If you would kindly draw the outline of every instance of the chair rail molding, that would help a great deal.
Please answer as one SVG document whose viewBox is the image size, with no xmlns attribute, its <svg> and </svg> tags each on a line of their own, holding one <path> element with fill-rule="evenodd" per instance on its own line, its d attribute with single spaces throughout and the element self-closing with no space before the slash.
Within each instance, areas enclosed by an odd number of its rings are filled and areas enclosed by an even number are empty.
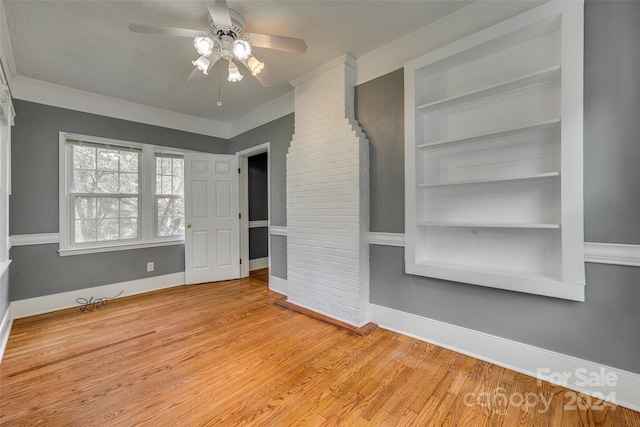
<svg viewBox="0 0 640 427">
<path fill-rule="evenodd" d="M 640 245 L 608 243 L 595 243 L 587 242 L 585 245 L 585 262 L 610 264 L 632 266 L 640 266 Z"/>
<path fill-rule="evenodd" d="M 274 235 L 287 236 L 287 227 L 285 226 L 275 226 L 271 225 L 269 228 L 269 234 Z"/>
<path fill-rule="evenodd" d="M 37 234 L 28 234 L 14 235 L 10 236 L 10 247 L 34 245 L 59 243 L 59 233 L 41 233 Z"/>
<path fill-rule="evenodd" d="M 375 232 L 369 232 L 369 244 L 378 245 L 390 246 L 403 247 L 405 246 L 405 237 L 404 233 L 397 233 Z"/>
</svg>

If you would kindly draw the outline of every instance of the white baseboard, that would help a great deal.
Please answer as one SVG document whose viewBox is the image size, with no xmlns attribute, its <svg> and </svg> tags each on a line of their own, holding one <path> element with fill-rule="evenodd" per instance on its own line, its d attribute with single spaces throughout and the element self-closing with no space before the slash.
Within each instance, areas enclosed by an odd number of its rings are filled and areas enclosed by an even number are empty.
<svg viewBox="0 0 640 427">
<path fill-rule="evenodd" d="M 262 258 L 261 258 L 249 260 L 249 270 L 252 271 L 260 269 L 268 268 L 269 266 L 269 257 L 264 257 Z"/>
<path fill-rule="evenodd" d="M 133 295 L 181 285 L 185 283 L 185 272 L 179 272 L 170 274 L 157 276 L 124 282 L 83 289 L 50 295 L 14 301 L 11 304 L 12 315 L 13 319 L 21 318 L 79 306 L 76 300 L 78 298 L 108 298 L 116 296 L 119 292 L 124 291 L 121 297 Z"/>
<path fill-rule="evenodd" d="M 6 347 L 10 334 L 13 321 L 12 310 L 11 306 L 9 306 L 4 316 L 0 325 L 0 363 L 1 363 Z"/>
<path fill-rule="evenodd" d="M 269 289 L 273 291 L 284 295 L 288 295 L 288 284 L 287 279 L 285 279 L 270 275 L 269 278 Z"/>
<path fill-rule="evenodd" d="M 571 376 L 565 381 L 556 382 L 567 388 L 587 394 L 600 393 L 605 396 L 615 396 L 615 404 L 640 412 L 640 374 L 630 372 L 521 343 L 389 308 L 371 304 L 370 309 L 371 321 L 377 323 L 380 327 L 427 342 L 531 376 L 547 381 L 551 379 L 549 374 L 567 373 Z M 580 384 L 585 375 L 600 375 L 603 372 L 616 374 L 615 385 L 599 387 Z"/>
</svg>

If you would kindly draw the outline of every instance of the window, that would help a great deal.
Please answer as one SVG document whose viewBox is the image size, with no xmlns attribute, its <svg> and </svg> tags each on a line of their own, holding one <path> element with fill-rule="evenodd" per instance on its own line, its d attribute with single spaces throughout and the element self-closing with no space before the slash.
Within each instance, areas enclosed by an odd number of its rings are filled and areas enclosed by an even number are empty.
<svg viewBox="0 0 640 427">
<path fill-rule="evenodd" d="M 71 244 L 91 242 L 113 241 L 137 239 L 140 235 L 139 225 L 141 193 L 139 183 L 141 150 L 101 146 L 93 144 L 89 145 L 81 142 L 71 142 L 70 146 L 73 163 L 70 196 L 74 214 L 71 235 Z"/>
<path fill-rule="evenodd" d="M 161 154 L 155 155 L 156 187 L 155 191 L 156 227 L 156 233 L 157 237 L 177 236 L 184 235 L 184 160 L 181 156 Z"/>
<path fill-rule="evenodd" d="M 119 250 L 182 243 L 184 238 L 184 159 L 180 150 L 142 144 L 60 133 L 60 255 L 67 255 Z"/>
</svg>

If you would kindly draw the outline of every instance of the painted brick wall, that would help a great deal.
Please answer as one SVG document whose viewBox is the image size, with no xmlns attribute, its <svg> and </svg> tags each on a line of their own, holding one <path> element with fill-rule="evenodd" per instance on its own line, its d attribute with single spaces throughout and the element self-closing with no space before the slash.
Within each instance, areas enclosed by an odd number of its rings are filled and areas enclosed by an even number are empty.
<svg viewBox="0 0 640 427">
<path fill-rule="evenodd" d="M 351 57 L 345 56 L 295 82 L 295 131 L 287 156 L 287 253 L 288 301 L 360 327 L 368 322 L 369 282 L 369 248 L 368 244 L 369 202 L 368 141 L 355 119 L 354 104 L 355 63 Z"/>
</svg>

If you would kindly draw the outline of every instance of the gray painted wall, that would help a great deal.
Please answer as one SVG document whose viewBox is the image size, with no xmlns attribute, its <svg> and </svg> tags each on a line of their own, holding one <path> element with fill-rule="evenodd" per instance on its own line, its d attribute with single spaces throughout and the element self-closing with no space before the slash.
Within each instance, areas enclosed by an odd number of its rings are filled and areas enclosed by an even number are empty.
<svg viewBox="0 0 640 427">
<path fill-rule="evenodd" d="M 587 1 L 585 5 L 585 84 L 584 101 L 585 111 L 584 142 L 585 146 L 584 165 L 586 171 L 584 180 L 585 192 L 585 240 L 589 242 L 599 242 L 640 244 L 640 199 L 639 195 L 640 171 L 638 164 L 640 157 L 640 51 L 637 44 L 640 39 L 640 1 Z"/>
<path fill-rule="evenodd" d="M 226 153 L 226 140 L 106 117 L 18 100 L 13 100 L 16 112 L 15 125 L 12 130 L 12 195 L 10 199 L 10 234 L 58 233 L 58 132 L 62 131 L 216 153 Z M 9 256 L 13 261 L 10 267 L 10 300 L 16 300 L 170 273 L 184 271 L 184 245 L 96 254 L 61 257 L 57 254 L 58 244 L 13 247 Z M 147 261 L 154 261 L 156 269 L 151 273 L 146 272 Z"/>
<path fill-rule="evenodd" d="M 271 247 L 272 251 L 270 260 L 271 264 L 271 268 L 270 275 L 280 278 L 287 279 L 287 240 L 286 236 L 272 235 L 271 238 Z"/>
<path fill-rule="evenodd" d="M 404 151 L 404 73 L 401 69 L 356 87 L 355 91 L 356 107 L 356 118 L 369 138 L 370 168 L 370 230 L 376 232 L 404 233 Z"/>
<path fill-rule="evenodd" d="M 265 143 L 270 141 L 269 165 L 271 184 L 271 210 L 270 215 L 271 225 L 280 226 L 286 226 L 286 156 L 292 137 L 294 129 L 294 115 L 290 114 L 230 139 L 227 148 L 227 154 L 234 154 L 239 151 Z"/>
<path fill-rule="evenodd" d="M 294 130 L 294 115 L 290 114 L 237 136 L 228 141 L 227 154 L 233 154 L 239 151 L 265 143 L 270 142 L 269 162 L 268 166 L 271 181 L 270 186 L 271 207 L 270 218 L 271 225 L 278 226 L 286 226 L 286 156 Z M 280 278 L 286 278 L 286 238 L 282 236 L 272 236 L 271 259 L 271 269 L 270 274 Z"/>
<path fill-rule="evenodd" d="M 574 302 L 413 276 L 404 273 L 404 254 L 402 248 L 371 246 L 371 302 L 380 305 L 465 327 L 630 371 L 640 373 L 640 333 L 640 268 L 597 264 L 586 264 L 586 302 Z M 640 244 L 640 199 L 638 195 L 640 147 L 640 122 L 637 115 L 640 110 L 640 50 L 636 47 L 640 36 L 640 2 L 592 2 L 585 4 L 585 235 L 587 241 Z M 403 102 L 397 95 L 403 91 L 400 71 L 364 84 L 358 88 L 358 116 L 376 154 L 371 170 L 372 204 L 372 230 L 387 232 L 402 231 L 404 202 L 393 196 L 389 187 L 400 188 L 405 167 L 398 163 L 397 141 L 402 138 Z M 381 119 L 395 124 L 377 125 Z"/>
<path fill-rule="evenodd" d="M 10 297 L 11 301 L 127 281 L 184 271 L 184 245 L 176 245 L 152 248 L 60 257 L 57 252 L 58 244 L 19 246 L 11 249 L 12 264 L 10 268 L 11 276 Z M 155 272 L 146 273 L 146 263 L 150 261 L 155 261 Z"/>
</svg>

